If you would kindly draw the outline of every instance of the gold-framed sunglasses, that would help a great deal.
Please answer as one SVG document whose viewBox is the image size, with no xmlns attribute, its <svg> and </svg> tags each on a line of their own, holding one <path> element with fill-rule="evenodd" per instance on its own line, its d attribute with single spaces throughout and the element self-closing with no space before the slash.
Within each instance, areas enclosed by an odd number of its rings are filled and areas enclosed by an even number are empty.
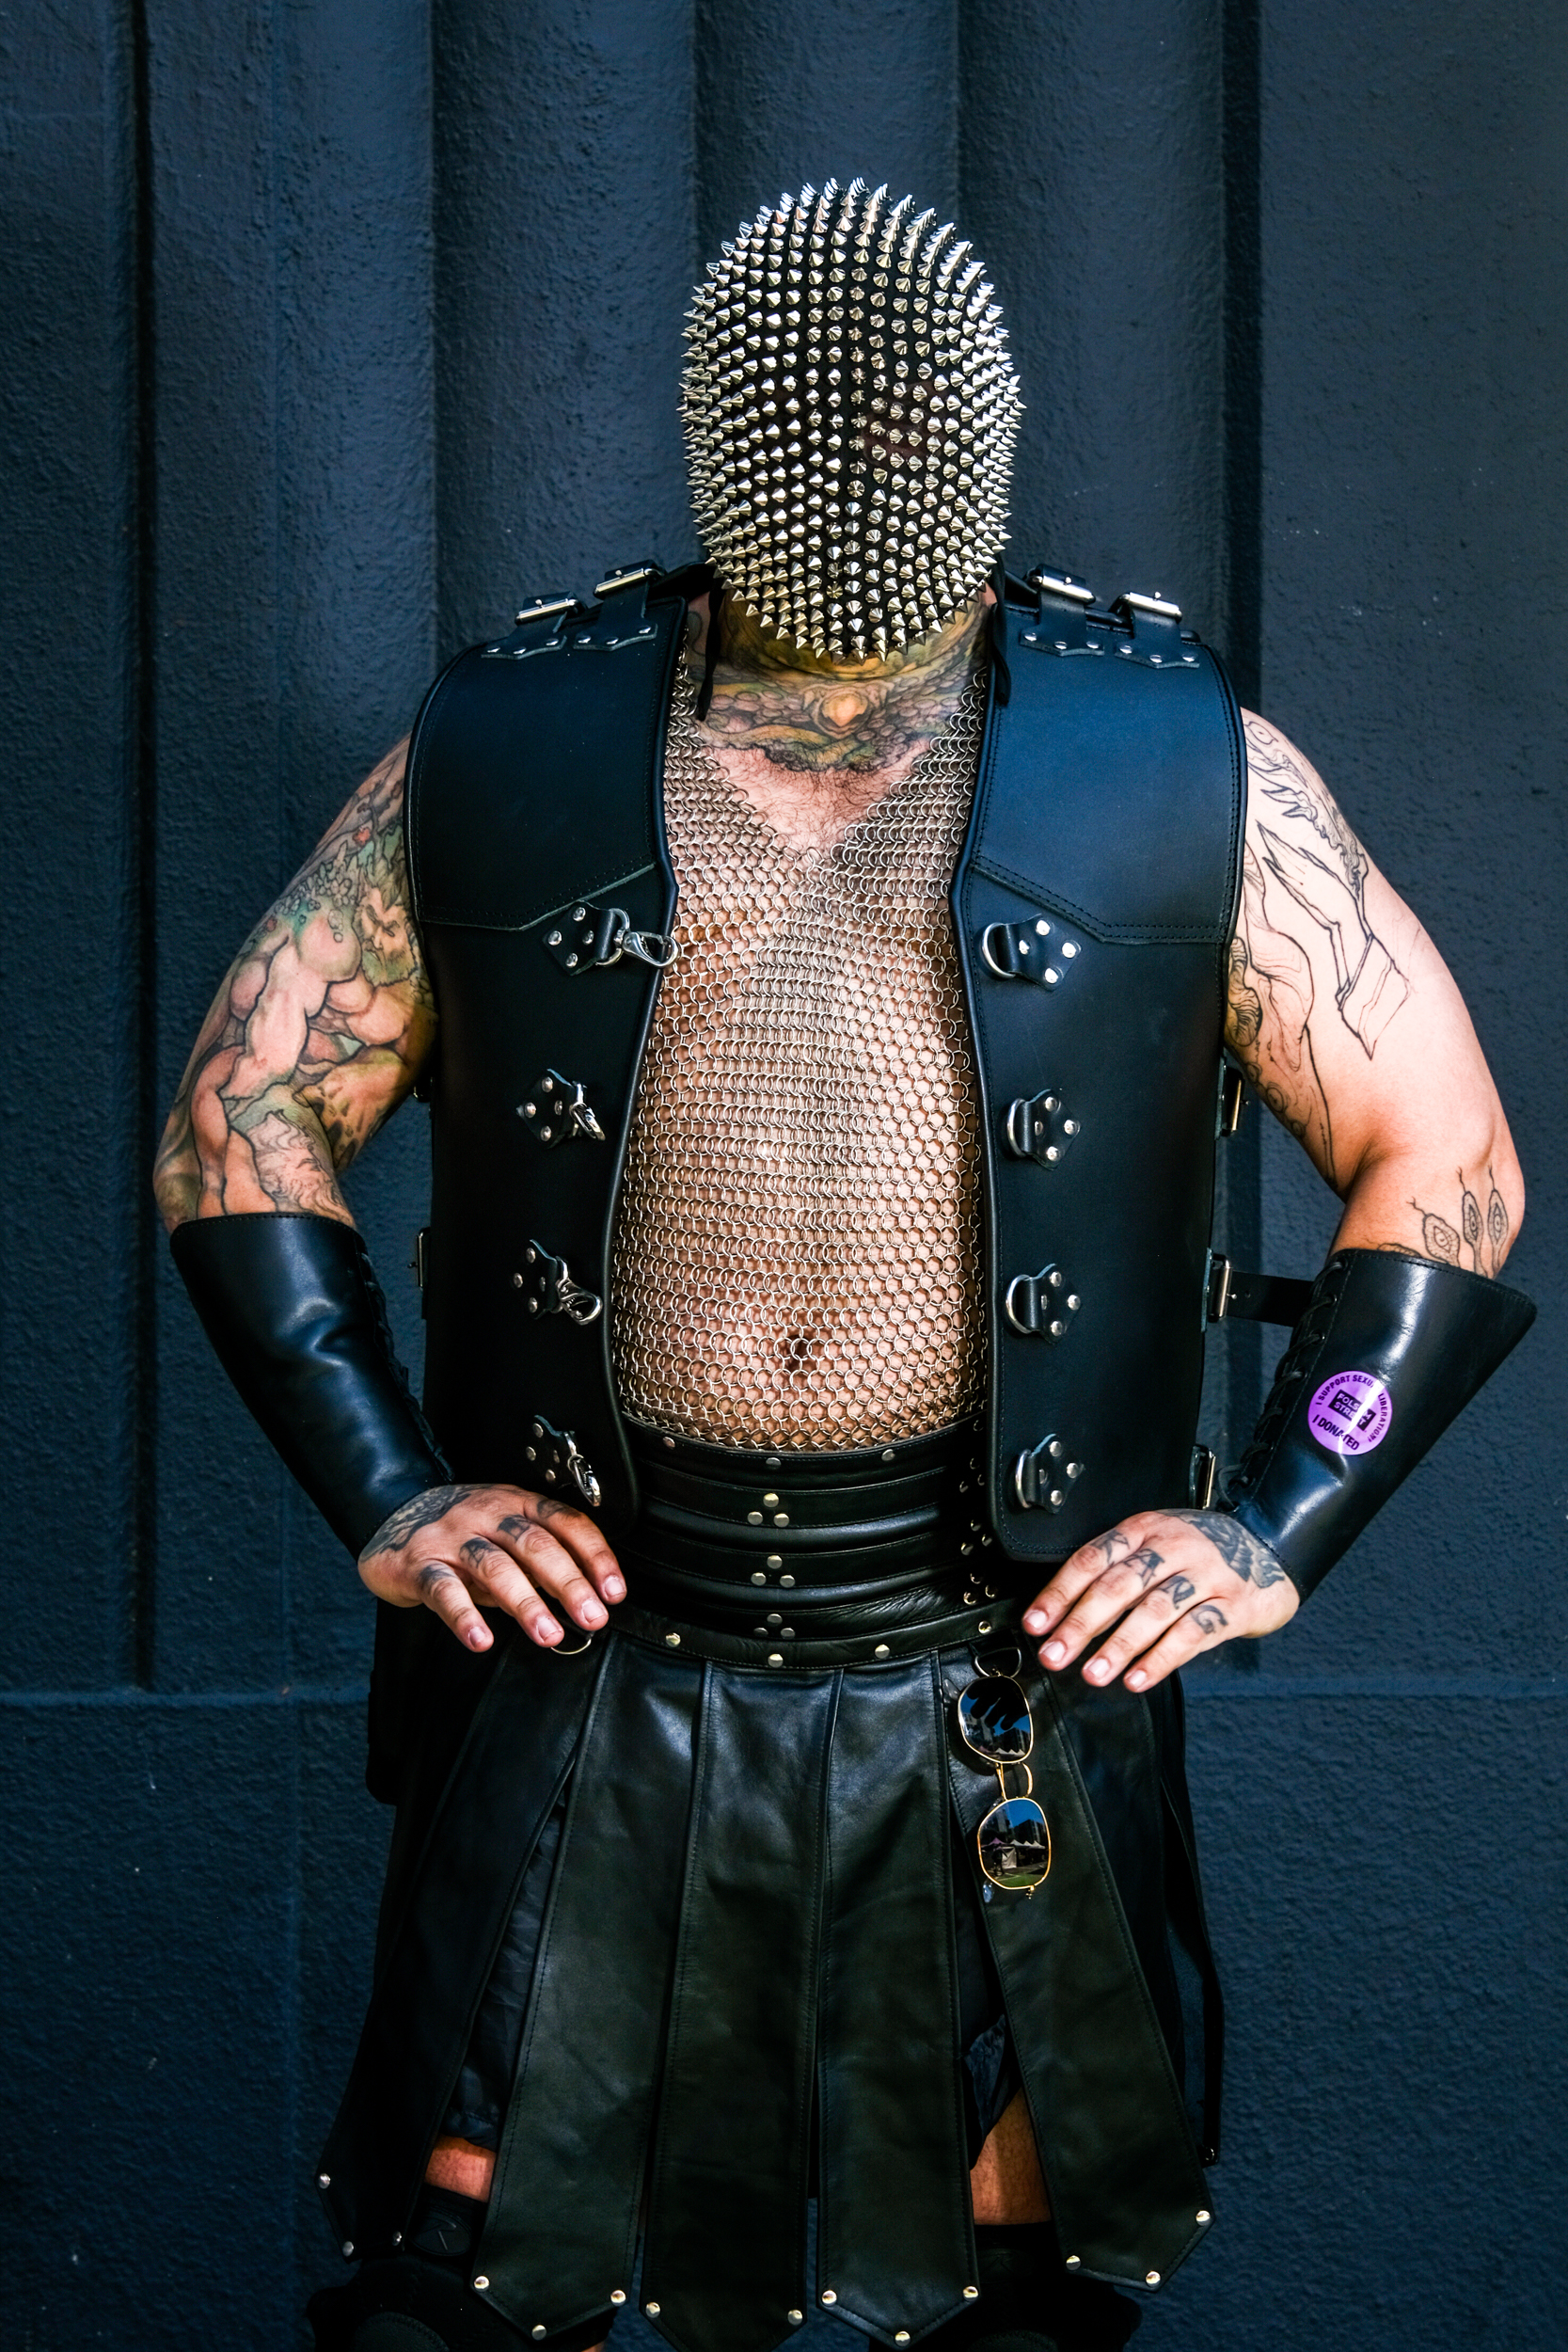
<svg viewBox="0 0 1568 2352">
<path fill-rule="evenodd" d="M 986 1879 L 1004 1891 L 1032 1894 L 1049 1876 L 1052 1861 L 1052 1837 L 1044 1812 L 1034 1797 L 1029 1761 L 1034 1747 L 1034 1726 L 1026 1694 L 1012 1673 L 990 1669 L 975 1660 L 977 1678 L 955 1701 L 957 1724 L 966 1748 L 997 1772 L 1001 1798 L 983 1818 L 976 1831 L 977 1855 Z M 1027 1785 L 1020 1796 L 1008 1791 L 1007 1773 L 1022 1771 Z"/>
</svg>

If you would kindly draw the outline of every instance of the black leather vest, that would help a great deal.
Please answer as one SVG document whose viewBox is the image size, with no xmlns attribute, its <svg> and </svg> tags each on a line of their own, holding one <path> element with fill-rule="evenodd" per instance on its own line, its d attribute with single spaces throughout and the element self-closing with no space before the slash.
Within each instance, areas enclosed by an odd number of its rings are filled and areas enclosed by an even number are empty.
<svg viewBox="0 0 1568 2352">
<path fill-rule="evenodd" d="M 1012 582 L 993 626 L 990 695 L 973 817 L 951 895 L 985 1109 L 990 1356 L 987 1501 L 994 1540 L 1019 1561 L 1056 1559 L 1133 1510 L 1186 1503 L 1202 1372 L 1227 952 L 1238 890 L 1245 768 L 1236 705 L 1219 663 L 1151 599 L 1089 612 L 1083 590 L 1044 578 L 1039 591 Z M 611 1376 L 611 1232 L 639 1071 L 675 901 L 661 812 L 662 743 L 688 596 L 708 581 L 696 572 L 634 575 L 590 605 L 541 605 L 506 639 L 462 653 L 430 690 L 409 752 L 406 824 L 413 902 L 439 1008 L 439 1047 L 428 1087 L 433 1117 L 433 1214 L 424 1258 L 428 1412 L 458 1474 L 592 1496 L 612 1540 L 634 1518 L 638 1496 Z"/>
</svg>

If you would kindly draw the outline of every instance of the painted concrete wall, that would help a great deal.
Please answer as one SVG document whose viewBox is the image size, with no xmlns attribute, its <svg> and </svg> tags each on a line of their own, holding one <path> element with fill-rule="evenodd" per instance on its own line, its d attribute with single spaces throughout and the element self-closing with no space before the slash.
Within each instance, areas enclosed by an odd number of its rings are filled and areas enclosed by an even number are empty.
<svg viewBox="0 0 1568 2352">
<path fill-rule="evenodd" d="M 1289 1632 L 1194 1676 L 1194 1768 L 1232 2016 L 1231 2108 L 1213 2239 L 1148 2314 L 1150 2352 L 1554 2346 L 1562 2343 L 1563 1512 L 1563 768 L 1568 22 L 1556 11 L 1288 1 L 748 0 L 43 0 L 3 13 L 5 641 L 12 672 L 0 991 L 6 1212 L 0 1222 L 9 1590 L 3 1672 L 5 2200 L 0 2343 L 28 2352 L 277 2352 L 334 2259 L 308 2183 L 358 2019 L 385 1824 L 357 1785 L 369 1604 L 214 1374 L 150 1220 L 144 1170 L 192 1033 L 232 948 L 357 777 L 405 726 L 435 661 L 535 594 L 689 548 L 673 403 L 686 288 L 743 212 L 808 178 L 863 172 L 956 212 L 1008 307 L 1027 401 L 1015 552 L 1069 563 L 1102 589 L 1163 586 L 1229 656 L 1241 685 L 1306 745 L 1456 969 L 1514 1116 L 1532 1200 L 1514 1271 L 1544 1308 L 1535 1335 Z M 1332 1230 L 1333 1203 L 1289 1145 L 1253 1126 L 1230 1150 L 1226 1211 L 1238 1256 L 1309 1272 Z M 409 1108 L 351 1179 L 410 1356 L 420 1342 L 405 1264 L 422 1198 L 423 1114 Z M 1268 1368 L 1248 1334 L 1216 1347 L 1210 1418 L 1233 1454 Z"/>
</svg>

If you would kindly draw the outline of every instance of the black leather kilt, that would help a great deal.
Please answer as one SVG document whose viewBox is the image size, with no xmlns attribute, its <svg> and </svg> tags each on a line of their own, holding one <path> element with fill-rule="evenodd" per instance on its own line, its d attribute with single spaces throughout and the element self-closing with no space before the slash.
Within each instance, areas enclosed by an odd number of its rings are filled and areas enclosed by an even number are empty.
<svg viewBox="0 0 1568 2352">
<path fill-rule="evenodd" d="M 1043 1676 L 1015 1628 L 1040 1571 L 1011 1569 L 978 1528 L 973 1425 L 867 1454 L 752 1455 L 638 1432 L 642 1515 L 620 1551 L 630 1594 L 605 1635 L 546 1653 L 495 1618 L 496 1650 L 473 1661 L 426 1613 L 383 1613 L 372 1708 L 372 1786 L 400 1802 L 376 1981 L 353 2075 L 321 2167 L 323 2194 L 345 2253 L 387 2254 L 402 2242 L 435 2137 L 499 2119 L 499 2155 L 474 2283 L 525 2338 L 544 2339 L 626 2298 L 641 2235 L 642 2307 L 681 2352 L 769 2352 L 817 2301 L 885 2343 L 911 2342 L 966 2309 L 976 2272 L 967 2179 L 974 2137 L 1014 2081 L 1026 2092 L 1059 2240 L 1069 2264 L 1120 2285 L 1157 2286 L 1205 2233 L 1210 2204 L 1200 2161 L 1216 2135 L 1220 2012 L 1202 1920 L 1182 1767 L 1180 1689 L 1168 1683 L 1148 1697 Z M 1032 1785 L 1052 1826 L 1052 1872 L 1033 1896 L 991 1888 L 978 1869 L 974 1832 L 999 1784 L 955 1735 L 953 1702 L 978 1672 L 1016 1661 L 1036 1725 Z M 816 2277 L 803 2275 L 808 2195 L 817 2197 Z"/>
</svg>

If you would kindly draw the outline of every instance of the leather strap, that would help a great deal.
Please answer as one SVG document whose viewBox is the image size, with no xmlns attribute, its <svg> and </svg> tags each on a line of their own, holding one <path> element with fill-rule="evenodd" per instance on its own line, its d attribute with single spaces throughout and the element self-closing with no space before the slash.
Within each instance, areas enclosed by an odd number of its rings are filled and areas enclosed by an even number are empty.
<svg viewBox="0 0 1568 2352">
<path fill-rule="evenodd" d="M 689 1849 L 649 2193 L 642 2301 L 681 2352 L 772 2352 L 805 2304 L 803 2216 L 809 2180 L 824 1805 L 839 1676 L 794 1677 L 787 1706 L 777 1704 L 778 1682 L 705 1669 Z"/>
<path fill-rule="evenodd" d="M 688 1770 L 701 1681 L 687 1665 L 643 1658 L 618 1642 L 610 1645 L 584 1745 L 594 1741 L 594 1769 L 577 1776 L 534 1969 L 533 1989 L 475 2272 L 489 2279 L 488 2298 L 527 2334 L 542 2325 L 551 2335 L 625 2296 L 632 2281 L 647 2140 L 652 2122 L 687 1848 L 686 1809 L 668 1801 Z M 603 1956 L 588 1998 L 579 1970 L 585 1950 Z M 652 1964 L 625 1964 L 633 1953 L 652 1956 Z"/>
<path fill-rule="evenodd" d="M 1025 1654 L 1020 1674 L 1034 1718 L 1033 1791 L 1052 1826 L 1053 1862 L 1049 1878 L 1033 1896 L 994 1894 L 982 1912 L 1004 1992 L 1053 2215 L 1069 2265 L 1121 2285 L 1156 2286 L 1170 2276 L 1207 2230 L 1210 2201 L 1180 2087 L 1067 1729 L 1062 1692 Z M 1113 1766 L 1124 1779 L 1123 1801 L 1139 1783 L 1152 1790 L 1159 1772 L 1147 1711 L 1130 1704 L 1106 1710 L 1085 1685 L 1082 1705 L 1094 1708 L 1101 1770 L 1112 1761 L 1118 1725 L 1122 1750 Z M 974 1830 L 996 1796 L 996 1779 L 948 1743 L 954 1802 L 970 1867 L 976 1870 Z M 950 1698 L 964 1687 L 950 1662 L 945 1679 Z"/>
<path fill-rule="evenodd" d="M 928 1655 L 881 1675 L 844 1677 L 832 1748 L 825 1883 L 828 1922 L 818 2032 L 819 2143 L 817 2289 L 836 2296 L 836 2315 L 851 2318 L 885 2344 L 912 2337 L 971 2307 L 962 2291 L 977 2280 L 957 2039 L 932 2046 L 932 2010 L 958 2013 L 949 1810 L 940 1765 L 912 1788 L 889 1776 L 890 1724 L 907 1741 L 914 1724 L 936 1760 L 947 1743 L 943 1701 L 936 1660 Z M 938 1977 L 887 1965 L 892 1950 L 933 1956 Z"/>
</svg>

